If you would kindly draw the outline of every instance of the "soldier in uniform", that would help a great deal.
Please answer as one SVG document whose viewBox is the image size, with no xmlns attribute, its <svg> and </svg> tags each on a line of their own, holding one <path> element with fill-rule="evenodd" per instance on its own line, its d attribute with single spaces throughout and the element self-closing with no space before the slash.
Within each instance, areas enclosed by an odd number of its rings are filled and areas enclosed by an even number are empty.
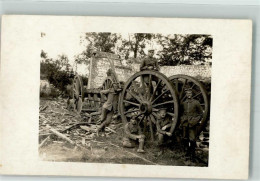
<svg viewBox="0 0 260 181">
<path fill-rule="evenodd" d="M 199 102 L 199 101 L 196 100 L 192 98 L 192 90 L 190 89 L 186 89 L 185 91 L 187 98 L 182 104 L 181 102 L 181 106 L 183 113 L 183 114 L 181 118 L 180 128 L 183 130 L 183 135 L 184 141 L 183 139 L 185 146 L 185 150 L 187 151 L 186 155 L 191 157 L 193 160 L 195 156 L 196 138 L 196 129 L 202 117 L 203 111 L 203 110 Z"/>
<path fill-rule="evenodd" d="M 139 143 L 139 147 L 137 151 L 137 152 L 141 153 L 145 152 L 144 149 L 144 142 L 145 136 L 142 134 L 140 126 L 138 125 L 135 117 L 132 117 L 128 123 L 124 126 L 125 137 L 123 139 L 123 146 L 129 148 L 133 148 L 136 144 L 137 141 Z"/>
<path fill-rule="evenodd" d="M 141 64 L 140 65 L 140 71 L 149 70 L 159 71 L 160 69 L 158 62 L 153 56 L 154 56 L 154 51 L 153 49 L 149 49 L 148 52 L 148 56 L 142 60 Z M 152 89 L 150 86 L 148 89 L 149 81 L 149 76 L 147 75 L 143 75 L 141 78 L 143 88 L 144 92 L 146 92 L 150 91 L 150 93 L 152 93 Z M 154 76 L 151 81 L 153 81 L 157 82 L 158 81 Z"/>
<path fill-rule="evenodd" d="M 101 124 L 97 131 L 99 132 L 104 130 L 105 127 L 109 125 L 112 119 L 113 115 L 115 111 L 115 107 L 114 101 L 116 97 L 117 94 L 119 93 L 120 89 L 116 87 L 116 83 L 113 83 L 113 86 L 110 88 L 105 90 L 101 90 L 100 92 L 101 96 L 106 95 L 107 95 L 107 99 L 105 103 L 103 105 L 101 111 Z M 111 76 L 111 70 L 110 68 L 107 72 L 107 75 L 110 76 Z"/>
<path fill-rule="evenodd" d="M 157 118 L 156 125 L 158 137 L 158 145 L 162 145 L 164 140 L 165 135 L 169 136 L 168 137 L 172 136 L 172 132 L 171 134 L 170 129 L 172 125 L 172 121 L 171 117 L 166 115 L 166 108 L 163 108 L 159 110 L 159 113 Z"/>
<path fill-rule="evenodd" d="M 154 70 L 159 71 L 160 67 L 159 69 L 158 61 L 153 57 L 154 55 L 154 51 L 153 49 L 149 49 L 148 52 L 148 56 L 142 60 L 141 64 L 140 65 L 140 71 L 147 70 Z"/>
</svg>

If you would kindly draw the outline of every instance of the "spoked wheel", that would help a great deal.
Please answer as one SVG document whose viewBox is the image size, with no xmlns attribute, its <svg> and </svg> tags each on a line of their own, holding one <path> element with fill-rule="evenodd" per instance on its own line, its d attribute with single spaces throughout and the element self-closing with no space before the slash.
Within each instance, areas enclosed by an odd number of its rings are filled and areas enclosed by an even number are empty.
<svg viewBox="0 0 260 181">
<path fill-rule="evenodd" d="M 193 97 L 191 98 L 198 100 L 203 110 L 203 116 L 197 131 L 197 134 L 198 136 L 206 124 L 208 116 L 209 104 L 207 93 L 202 83 L 195 79 L 195 78 L 185 75 L 179 74 L 180 75 L 176 75 L 169 77 L 170 80 L 174 86 L 177 92 L 179 99 L 180 104 L 184 102 L 187 98 L 185 93 L 185 89 L 191 89 L 193 93 Z M 180 111 L 180 117 L 182 113 Z"/>
<path fill-rule="evenodd" d="M 146 70 L 135 74 L 126 82 L 120 98 L 120 112 L 122 119 L 125 123 L 129 122 L 131 118 L 135 118 L 142 129 L 150 135 L 150 140 L 154 141 L 155 136 L 156 132 L 156 124 L 158 113 L 160 109 L 165 109 L 168 117 L 170 116 L 171 123 L 170 132 L 173 132 L 178 119 L 178 100 L 176 92 L 168 78 L 159 72 Z"/>
<path fill-rule="evenodd" d="M 102 90 L 105 90 L 111 88 L 113 85 L 113 79 L 111 77 L 107 77 L 103 83 L 102 86 Z"/>
<path fill-rule="evenodd" d="M 112 77 L 108 76 L 105 80 L 102 85 L 101 90 L 105 90 L 109 89 L 113 87 L 113 82 L 114 84 Z M 106 95 L 102 95 L 104 96 L 101 96 L 101 102 L 99 106 L 102 106 L 105 101 L 107 100 L 107 96 Z"/>
<path fill-rule="evenodd" d="M 73 102 L 74 106 L 74 110 L 79 113 L 81 112 L 82 108 L 83 101 L 84 97 L 82 96 L 84 96 L 83 89 L 83 83 L 81 77 L 78 75 L 74 77 L 72 88 L 73 89 L 72 94 Z"/>
</svg>

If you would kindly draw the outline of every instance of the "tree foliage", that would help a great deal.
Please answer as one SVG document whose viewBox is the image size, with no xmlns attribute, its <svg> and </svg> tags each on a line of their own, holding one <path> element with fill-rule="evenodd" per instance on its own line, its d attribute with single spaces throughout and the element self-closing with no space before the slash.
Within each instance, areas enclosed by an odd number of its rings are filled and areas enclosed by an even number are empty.
<svg viewBox="0 0 260 181">
<path fill-rule="evenodd" d="M 41 60 L 40 67 L 41 77 L 43 77 L 47 79 L 50 83 L 51 84 L 53 84 L 55 88 L 59 89 L 62 93 L 64 93 L 68 90 L 66 90 L 66 86 L 72 83 L 73 73 L 71 66 L 69 63 L 68 57 L 65 55 L 61 55 L 55 60 L 51 58 L 49 58 L 46 52 L 42 51 L 41 54 Z"/>
<path fill-rule="evenodd" d="M 128 36 L 122 36 L 121 34 L 111 33 L 85 33 L 81 39 L 81 43 L 85 43 L 86 49 L 80 54 L 75 57 L 75 63 L 84 63 L 88 64 L 94 50 L 95 51 L 99 51 L 111 53 L 119 54 L 121 58 L 126 59 L 133 57 L 134 58 L 142 58 L 146 55 L 145 51 L 149 48 L 154 48 L 157 53 L 156 57 L 158 58 L 160 64 L 162 65 L 199 64 L 203 64 L 208 61 L 210 62 L 212 57 L 212 37 L 209 35 L 199 35 L 195 34 L 187 35 L 178 34 L 172 35 L 152 34 L 148 33 L 129 33 Z"/>
<path fill-rule="evenodd" d="M 208 59 L 209 61 L 212 57 L 212 37 L 209 35 L 179 35 L 167 36 L 157 35 L 157 42 L 162 46 L 162 50 L 158 53 L 160 57 L 160 64 L 163 65 L 171 65 L 190 64 L 188 65 L 195 64 L 204 64 Z"/>
<path fill-rule="evenodd" d="M 81 53 L 80 55 L 84 57 L 82 58 L 89 58 L 92 56 L 92 52 L 95 51 L 99 51 L 113 53 L 115 52 L 115 46 L 117 42 L 121 37 L 119 34 L 114 33 L 110 33 L 104 32 L 106 33 L 87 32 L 89 33 L 85 33 L 84 37 L 81 38 L 81 43 L 85 43 L 86 45 L 86 50 Z M 82 62 L 80 61 L 79 61 L 80 63 Z"/>
</svg>

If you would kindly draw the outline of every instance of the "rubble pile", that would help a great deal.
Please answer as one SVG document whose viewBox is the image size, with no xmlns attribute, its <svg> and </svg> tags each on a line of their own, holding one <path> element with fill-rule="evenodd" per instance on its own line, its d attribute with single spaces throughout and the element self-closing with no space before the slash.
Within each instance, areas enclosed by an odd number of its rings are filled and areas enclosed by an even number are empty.
<svg viewBox="0 0 260 181">
<path fill-rule="evenodd" d="M 43 143 L 47 142 L 51 142 L 51 140 L 46 138 L 55 137 L 56 135 L 56 139 L 51 139 L 56 142 L 58 137 L 59 142 L 67 142 L 73 145 L 80 146 L 89 146 L 91 140 L 95 140 L 95 136 L 97 135 L 97 127 L 99 126 L 98 121 L 98 116 L 93 117 L 90 124 L 89 121 L 89 113 L 84 113 L 78 114 L 71 110 L 68 110 L 66 100 L 60 98 L 56 100 L 41 100 L 41 105 L 39 109 L 39 141 L 40 147 L 43 147 Z M 112 134 L 116 133 L 115 129 L 116 125 L 112 123 L 109 127 L 106 127 L 105 132 L 100 135 L 102 136 L 108 137 Z"/>
<path fill-rule="evenodd" d="M 125 161 L 130 163 L 172 165 L 190 165 L 195 164 L 184 159 L 184 153 L 176 147 L 176 145 L 162 149 L 147 142 L 146 143 L 146 154 L 140 154 L 136 153 L 136 148 L 131 149 L 122 147 L 122 140 L 124 132 L 123 122 L 122 124 L 120 117 L 115 116 L 109 126 L 105 128 L 104 132 L 97 133 L 97 129 L 101 123 L 99 120 L 100 116 L 98 112 L 89 112 L 83 111 L 79 114 L 73 111 L 71 107 L 67 106 L 67 99 L 58 98 L 58 99 L 40 99 L 39 116 L 39 151 L 40 155 L 43 160 L 54 161 L 64 161 L 97 162 L 125 163 Z M 197 164 L 203 166 L 207 165 L 208 153 L 209 131 L 206 130 L 200 135 L 197 146 L 196 152 L 200 154 L 201 163 Z M 93 115 L 91 119 L 90 118 L 91 113 L 98 113 Z"/>
</svg>

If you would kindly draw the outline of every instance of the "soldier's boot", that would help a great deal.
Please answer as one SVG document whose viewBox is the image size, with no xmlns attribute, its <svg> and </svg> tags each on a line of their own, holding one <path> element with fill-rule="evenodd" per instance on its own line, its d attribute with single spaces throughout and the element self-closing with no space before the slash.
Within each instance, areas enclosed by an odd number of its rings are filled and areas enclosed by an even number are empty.
<svg viewBox="0 0 260 181">
<path fill-rule="evenodd" d="M 144 149 L 144 139 L 140 138 L 142 139 L 139 139 L 139 147 L 137 151 L 139 153 L 144 153 L 145 152 Z"/>
<path fill-rule="evenodd" d="M 191 144 L 190 149 L 191 160 L 194 161 L 195 161 L 196 156 L 195 152 L 196 146 L 196 142 L 195 141 L 191 141 L 190 144 Z"/>
<path fill-rule="evenodd" d="M 186 155 L 188 151 L 189 153 L 189 140 L 185 138 L 183 140 L 184 150 L 186 153 Z"/>
<path fill-rule="evenodd" d="M 105 130 L 105 126 L 104 121 L 97 129 L 97 134 L 99 137 L 99 133 L 106 131 Z"/>
</svg>

